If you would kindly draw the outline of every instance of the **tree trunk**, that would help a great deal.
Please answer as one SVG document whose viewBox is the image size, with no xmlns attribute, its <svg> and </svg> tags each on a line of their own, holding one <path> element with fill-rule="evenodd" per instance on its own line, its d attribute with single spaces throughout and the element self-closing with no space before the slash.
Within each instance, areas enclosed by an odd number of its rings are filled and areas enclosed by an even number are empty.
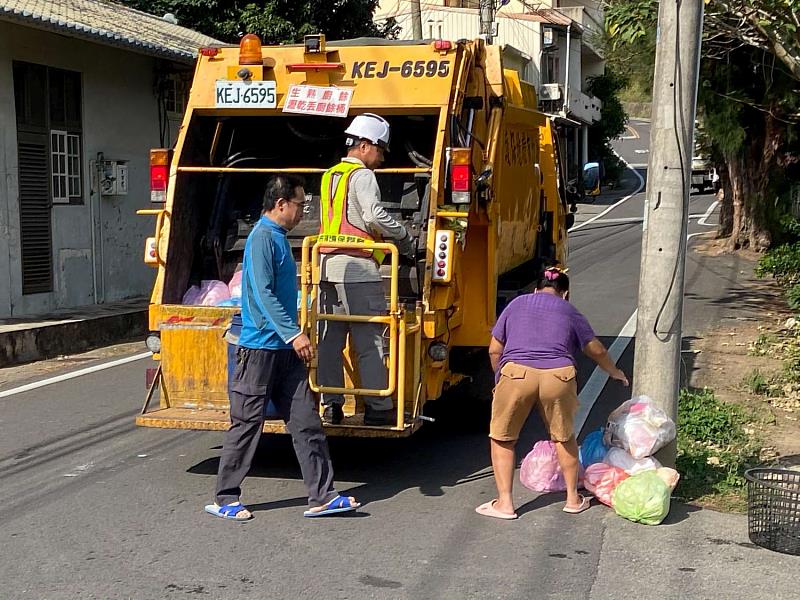
<svg viewBox="0 0 800 600">
<path fill-rule="evenodd" d="M 730 220 L 729 238 L 725 248 L 730 251 L 746 248 L 759 252 L 766 250 L 771 244 L 768 203 L 769 175 L 774 167 L 774 159 L 780 143 L 781 134 L 776 120 L 771 114 L 767 113 L 764 118 L 764 128 L 757 134 L 750 134 L 745 142 L 749 145 L 741 152 L 727 158 L 726 166 L 728 185 L 723 182 L 726 197 L 723 201 L 720 219 L 720 232 L 724 231 L 723 222 L 727 228 L 727 220 Z M 728 186 L 730 190 L 730 200 L 728 196 Z"/>
<path fill-rule="evenodd" d="M 718 195 L 720 204 L 719 203 L 720 210 L 719 223 L 717 233 L 717 239 L 731 236 L 733 225 L 733 212 L 732 191 L 730 177 L 727 169 L 725 165 L 717 165 L 717 170 L 720 177 L 721 191 Z"/>
<path fill-rule="evenodd" d="M 737 154 L 729 158 L 727 165 L 730 187 L 730 198 L 728 202 L 730 206 L 730 231 L 726 249 L 732 251 L 741 248 L 743 229 L 743 185 L 742 160 Z"/>
</svg>

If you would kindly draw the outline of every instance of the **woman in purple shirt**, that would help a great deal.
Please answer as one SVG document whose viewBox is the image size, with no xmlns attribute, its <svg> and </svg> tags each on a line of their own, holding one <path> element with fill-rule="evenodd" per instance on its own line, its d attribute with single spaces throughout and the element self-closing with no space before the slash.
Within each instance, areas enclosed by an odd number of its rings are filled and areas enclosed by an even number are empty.
<svg viewBox="0 0 800 600">
<path fill-rule="evenodd" d="M 614 363 L 584 316 L 568 302 L 569 278 L 562 270 L 552 267 L 545 270 L 535 292 L 515 298 L 504 310 L 493 329 L 489 350 L 490 360 L 496 376 L 490 431 L 491 458 L 499 497 L 478 507 L 475 511 L 485 516 L 506 519 L 516 519 L 512 496 L 513 477 L 515 466 L 515 446 L 523 426 L 532 409 L 536 406 L 554 443 L 567 488 L 565 512 L 578 513 L 589 508 L 589 500 L 577 493 L 578 467 L 578 449 L 573 425 L 578 406 L 575 356 L 581 350 L 614 379 L 628 385 L 627 377 Z"/>
</svg>

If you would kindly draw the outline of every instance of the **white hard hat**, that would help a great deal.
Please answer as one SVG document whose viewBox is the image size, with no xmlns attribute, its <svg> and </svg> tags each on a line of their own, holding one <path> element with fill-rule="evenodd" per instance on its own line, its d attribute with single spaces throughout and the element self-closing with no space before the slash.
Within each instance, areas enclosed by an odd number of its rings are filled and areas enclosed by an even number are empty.
<svg viewBox="0 0 800 600">
<path fill-rule="evenodd" d="M 390 125 L 386 120 L 378 115 L 371 113 L 365 113 L 355 117 L 345 131 L 345 133 L 348 137 L 347 146 L 355 145 L 359 140 L 364 139 L 388 151 L 390 138 Z"/>
</svg>

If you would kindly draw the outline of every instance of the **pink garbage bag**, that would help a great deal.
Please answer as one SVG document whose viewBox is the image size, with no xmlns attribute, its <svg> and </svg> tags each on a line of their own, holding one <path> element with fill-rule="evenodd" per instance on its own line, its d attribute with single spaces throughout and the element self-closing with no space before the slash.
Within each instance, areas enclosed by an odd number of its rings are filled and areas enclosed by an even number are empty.
<svg viewBox="0 0 800 600">
<path fill-rule="evenodd" d="M 241 298 L 242 292 L 242 271 L 237 271 L 233 276 L 231 280 L 228 285 L 229 290 L 231 298 Z"/>
<path fill-rule="evenodd" d="M 192 305 L 196 304 L 200 296 L 200 289 L 197 285 L 192 285 L 185 293 L 182 299 L 182 305 Z"/>
<path fill-rule="evenodd" d="M 228 287 L 224 282 L 216 280 L 202 280 L 200 288 L 200 296 L 195 304 L 206 306 L 215 306 L 222 301 L 230 299 L 230 293 Z"/>
<path fill-rule="evenodd" d="M 520 472 L 520 481 L 527 488 L 535 492 L 554 492 L 566 490 L 566 484 L 558 461 L 554 441 L 544 440 L 536 443 L 522 462 Z M 579 487 L 582 483 L 583 471 L 579 466 Z"/>
<path fill-rule="evenodd" d="M 625 471 L 618 467 L 611 466 L 603 463 L 596 463 L 587 467 L 584 476 L 584 485 L 585 489 L 595 495 L 597 499 L 608 506 L 612 506 L 612 492 L 620 482 L 630 477 Z"/>
<path fill-rule="evenodd" d="M 520 481 L 526 488 L 536 492 L 545 492 L 564 491 L 566 487 L 558 462 L 554 442 L 547 440 L 536 443 L 522 462 L 520 472 Z"/>
</svg>

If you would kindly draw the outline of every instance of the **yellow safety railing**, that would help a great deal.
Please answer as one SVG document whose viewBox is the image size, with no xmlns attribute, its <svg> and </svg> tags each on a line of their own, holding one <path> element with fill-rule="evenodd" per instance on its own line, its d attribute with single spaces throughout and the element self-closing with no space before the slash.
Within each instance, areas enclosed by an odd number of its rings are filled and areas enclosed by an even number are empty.
<svg viewBox="0 0 800 600">
<path fill-rule="evenodd" d="M 385 324 L 389 330 L 388 384 L 385 389 L 351 388 L 322 386 L 317 383 L 317 359 L 313 359 L 309 372 L 309 379 L 312 390 L 319 393 L 328 393 L 378 396 L 385 397 L 391 396 L 395 393 L 397 382 L 397 364 L 398 326 L 400 315 L 398 308 L 398 283 L 397 276 L 399 264 L 399 252 L 394 244 L 382 242 L 321 242 L 317 241 L 316 236 L 310 236 L 314 238 L 310 259 L 311 273 L 310 285 L 317 289 L 320 281 L 320 248 L 383 250 L 391 255 L 391 268 L 389 314 L 384 316 L 319 314 L 314 301 L 309 312 L 307 301 L 301 302 L 305 317 L 301 316 L 301 323 L 308 326 L 312 335 L 316 338 L 318 321 L 335 321 L 353 323 L 372 323 Z M 304 238 L 302 269 L 305 276 L 308 272 L 307 250 L 309 238 Z M 307 298 L 308 282 L 301 290 L 303 298 Z M 316 289 L 313 294 L 314 300 L 318 296 Z"/>
<path fill-rule="evenodd" d="M 263 174 L 278 174 L 287 173 L 310 174 L 320 174 L 326 172 L 327 169 L 321 168 L 274 168 L 252 167 L 207 167 L 179 166 L 177 169 L 178 173 L 207 173 L 230 174 L 234 173 Z M 431 173 L 433 169 L 425 167 L 404 167 L 396 168 L 378 168 L 373 171 L 378 174 L 406 174 Z"/>
<path fill-rule="evenodd" d="M 315 356 L 309 369 L 309 383 L 313 391 L 324 393 L 349 394 L 356 396 L 397 396 L 397 420 L 395 428 L 402 430 L 405 425 L 406 377 L 406 358 L 409 336 L 414 336 L 413 350 L 417 364 L 420 344 L 417 338 L 421 335 L 420 314 L 415 314 L 414 322 L 407 323 L 404 312 L 398 305 L 398 279 L 399 253 L 395 244 L 380 242 L 345 242 L 319 241 L 317 236 L 309 236 L 303 239 L 301 259 L 301 300 L 300 315 L 301 329 L 308 334 L 316 349 L 318 335 L 317 326 L 319 321 L 332 321 L 352 323 L 379 323 L 387 326 L 389 334 L 388 379 L 386 388 L 380 389 L 334 387 L 321 385 L 317 382 L 319 357 Z M 319 294 L 321 248 L 383 250 L 391 256 L 391 270 L 388 314 L 380 316 L 368 315 L 345 315 L 319 314 L 317 301 Z M 418 386 L 419 366 L 414 367 L 414 386 Z"/>
</svg>

